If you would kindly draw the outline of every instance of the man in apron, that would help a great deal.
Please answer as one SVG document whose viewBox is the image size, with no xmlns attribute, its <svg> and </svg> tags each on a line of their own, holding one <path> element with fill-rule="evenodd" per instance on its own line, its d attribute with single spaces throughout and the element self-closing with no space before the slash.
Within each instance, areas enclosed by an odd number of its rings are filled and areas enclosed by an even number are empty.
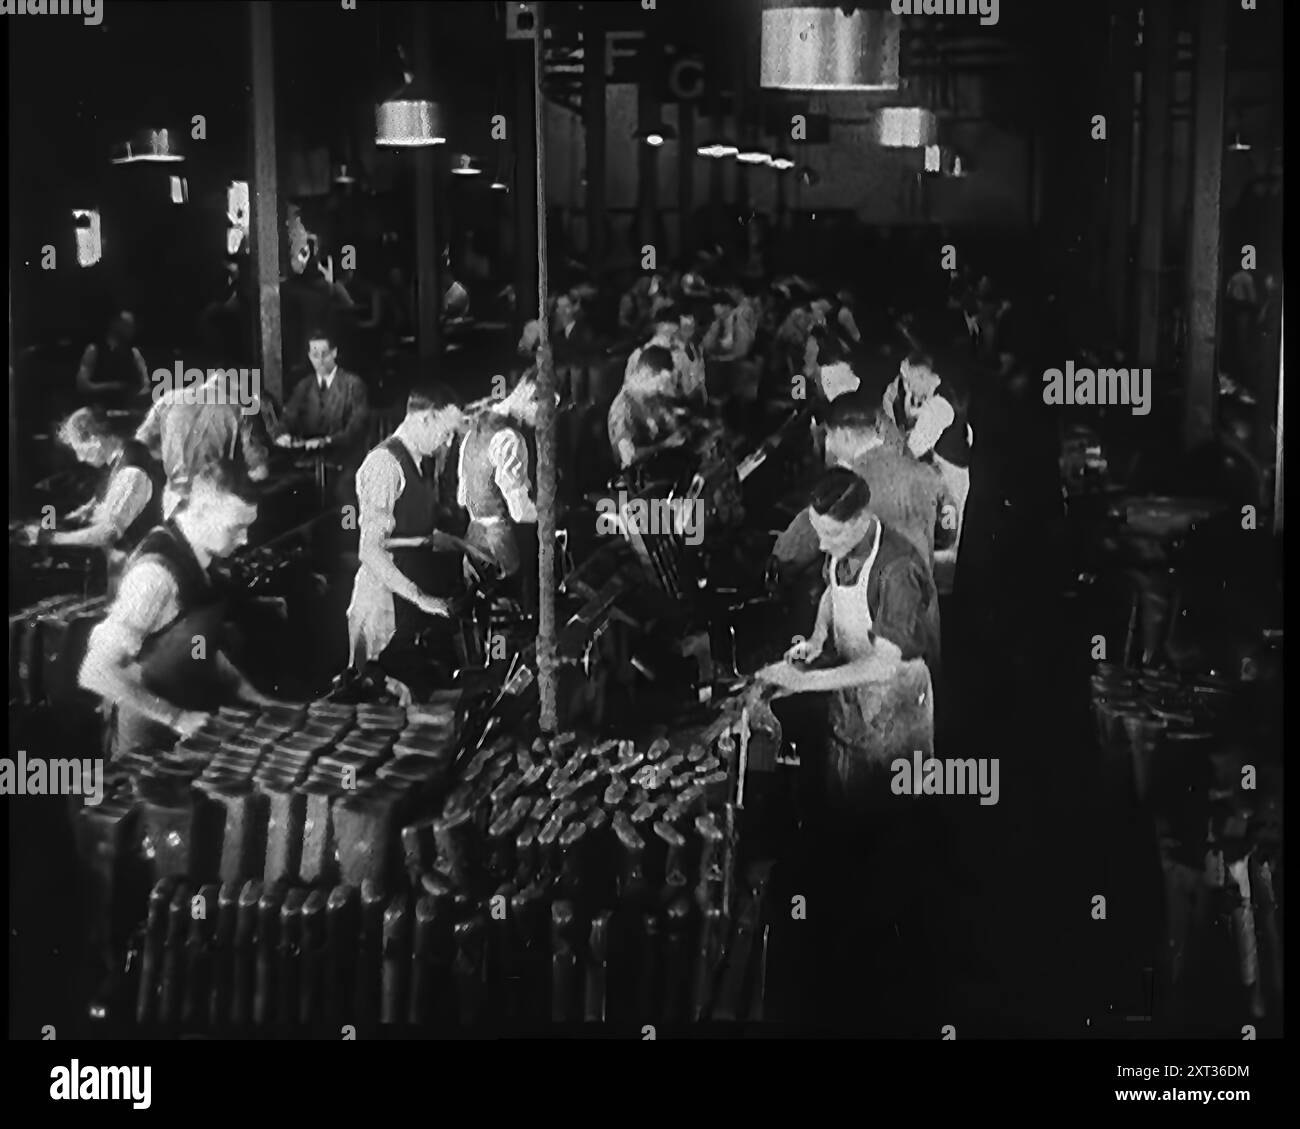
<svg viewBox="0 0 1300 1129">
<path fill-rule="evenodd" d="M 759 671 L 759 678 L 786 693 L 824 692 L 831 695 L 827 749 L 827 800 L 831 810 L 853 818 L 878 809 L 881 802 L 892 808 L 897 803 L 889 789 L 891 763 L 897 758 L 933 752 L 933 690 L 930 669 L 938 664 L 937 597 L 924 560 L 905 536 L 883 524 L 870 507 L 871 491 L 865 480 L 846 467 L 830 471 L 812 493 L 810 519 L 827 558 L 826 585 L 811 638 L 792 647 L 783 662 Z M 829 646 L 836 664 L 810 671 L 794 664 L 819 664 Z"/>
<path fill-rule="evenodd" d="M 445 387 L 429 385 L 417 387 L 409 396 L 406 417 L 391 437 L 369 452 L 355 477 L 359 502 L 359 566 L 348 611 L 349 652 L 358 670 L 372 659 L 417 698 L 434 689 L 438 674 L 430 660 L 451 663 L 448 595 L 459 582 L 445 555 L 433 552 L 427 541 L 434 533 L 441 509 L 449 508 L 439 472 L 464 417 Z M 417 639 L 431 629 L 436 637 L 434 650 L 422 652 Z"/>
<path fill-rule="evenodd" d="M 831 470 L 812 492 L 811 519 L 827 558 L 826 587 L 811 638 L 792 647 L 782 662 L 759 671 L 758 678 L 784 694 L 825 693 L 829 696 L 823 808 L 815 803 L 805 826 L 816 863 L 810 882 L 823 885 L 809 894 L 823 906 L 828 1002 L 846 1008 L 849 1022 L 862 1015 L 864 1004 L 855 997 L 854 976 L 866 977 L 855 988 L 877 998 L 863 965 L 864 945 L 902 941 L 908 954 L 919 955 L 915 894 L 918 889 L 916 844 L 923 840 L 916 799 L 891 791 L 894 761 L 933 754 L 933 697 L 929 663 L 937 662 L 938 645 L 929 604 L 937 598 L 917 549 L 872 513 L 870 486 L 849 468 Z"/>
<path fill-rule="evenodd" d="M 194 734 L 220 706 L 242 702 L 265 705 L 274 701 L 257 691 L 224 654 L 225 602 L 208 569 L 213 560 L 231 556 L 245 541 L 258 510 L 224 474 L 216 470 L 194 480 L 188 499 L 168 521 L 145 535 L 124 571 L 118 592 L 104 622 L 90 634 L 79 683 L 116 708 L 113 759 L 118 762 L 171 749 L 178 738 Z"/>
</svg>

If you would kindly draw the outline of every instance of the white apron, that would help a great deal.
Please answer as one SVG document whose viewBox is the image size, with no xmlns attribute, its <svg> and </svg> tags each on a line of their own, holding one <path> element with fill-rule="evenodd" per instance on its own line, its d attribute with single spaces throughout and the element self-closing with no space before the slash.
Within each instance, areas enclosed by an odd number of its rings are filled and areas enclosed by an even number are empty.
<svg viewBox="0 0 1300 1129">
<path fill-rule="evenodd" d="M 829 799 L 834 807 L 860 807 L 869 796 L 888 798 L 889 767 L 897 757 L 909 758 L 918 750 L 927 758 L 933 750 L 933 691 L 928 667 L 920 658 L 904 661 L 890 679 L 834 691 L 830 706 L 830 734 L 827 763 Z M 837 580 L 839 560 L 832 558 L 829 586 L 833 638 L 840 659 L 846 663 L 869 657 L 876 647 L 872 637 L 873 619 L 868 601 L 868 583 L 880 548 L 881 526 L 877 523 L 873 548 L 855 583 L 843 587 Z"/>
</svg>

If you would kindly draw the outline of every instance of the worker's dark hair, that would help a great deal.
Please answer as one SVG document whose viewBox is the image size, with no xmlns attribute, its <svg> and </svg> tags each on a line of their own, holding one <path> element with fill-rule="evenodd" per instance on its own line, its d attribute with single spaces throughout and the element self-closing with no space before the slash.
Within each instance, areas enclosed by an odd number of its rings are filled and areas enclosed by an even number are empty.
<svg viewBox="0 0 1300 1129">
<path fill-rule="evenodd" d="M 841 467 L 830 471 L 821 479 L 813 490 L 810 499 L 810 505 L 815 513 L 839 522 L 849 522 L 861 516 L 870 503 L 871 491 L 866 481 L 851 470 Z"/>
<path fill-rule="evenodd" d="M 840 395 L 830 405 L 826 421 L 828 429 L 835 430 L 870 431 L 879 432 L 884 414 L 880 404 L 865 391 L 860 389 Z"/>
<path fill-rule="evenodd" d="M 313 341 L 327 341 L 331 346 L 336 348 L 338 345 L 338 341 L 335 331 L 324 325 L 319 325 L 312 328 L 308 333 L 305 340 L 309 343 Z"/>
<path fill-rule="evenodd" d="M 663 346 L 653 345 L 644 348 L 639 356 L 637 369 L 657 374 L 673 371 L 674 361 L 671 351 Z"/>
<path fill-rule="evenodd" d="M 434 381 L 425 381 L 417 384 L 409 394 L 407 402 L 407 414 L 428 411 L 440 411 L 457 405 L 458 401 L 450 389 L 444 384 Z"/>
<path fill-rule="evenodd" d="M 678 306 L 672 303 L 667 303 L 659 308 L 653 315 L 651 320 L 655 324 L 669 323 L 676 324 L 680 323 L 681 312 Z"/>
<path fill-rule="evenodd" d="M 735 300 L 723 284 L 715 287 L 712 292 L 710 298 L 711 304 L 716 305 L 728 305 L 733 306 L 736 304 Z"/>
<path fill-rule="evenodd" d="M 849 350 L 837 333 L 826 327 L 819 327 L 812 333 L 818 343 L 817 363 L 822 366 L 849 362 L 850 357 Z"/>
<path fill-rule="evenodd" d="M 935 362 L 933 354 L 925 349 L 915 349 L 910 350 L 907 356 L 906 363 L 914 367 L 924 367 L 933 370 L 935 367 Z"/>
</svg>

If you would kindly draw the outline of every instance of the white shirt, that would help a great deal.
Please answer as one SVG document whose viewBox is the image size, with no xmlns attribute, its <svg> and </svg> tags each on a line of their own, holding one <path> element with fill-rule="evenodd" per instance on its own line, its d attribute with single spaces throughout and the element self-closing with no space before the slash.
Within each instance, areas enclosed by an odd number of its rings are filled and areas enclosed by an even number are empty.
<svg viewBox="0 0 1300 1129">
<path fill-rule="evenodd" d="M 529 496 L 529 461 L 527 448 L 521 435 L 514 428 L 498 430 L 488 444 L 488 458 L 495 470 L 494 481 L 504 497 L 512 520 L 518 523 L 533 523 L 537 521 L 536 508 Z M 458 457 L 458 474 L 457 503 L 464 509 L 469 510 L 464 462 L 466 446 L 462 441 Z M 493 523 L 499 519 L 478 517 L 471 510 L 470 519 L 483 524 Z M 493 407 L 501 414 L 498 407 Z"/>
<path fill-rule="evenodd" d="M 920 458 L 932 449 L 944 432 L 953 422 L 955 418 L 954 410 L 947 400 L 937 395 L 932 395 L 920 408 L 907 440 L 909 449 L 915 457 Z"/>
<path fill-rule="evenodd" d="M 392 534 L 396 524 L 394 508 L 406 485 L 402 468 L 396 457 L 381 445 L 371 451 L 362 463 L 355 478 L 359 507 L 359 526 L 362 548 L 375 547 L 384 552 L 383 544 Z M 395 596 L 411 600 L 419 594 L 417 586 L 403 575 L 401 588 L 390 588 L 363 560 L 356 575 L 352 598 L 346 613 L 354 652 L 357 641 L 364 643 L 366 657 L 376 658 L 392 639 L 396 629 Z M 405 446 L 418 467 L 420 460 L 402 435 L 400 426 L 394 437 Z"/>
<path fill-rule="evenodd" d="M 108 525 L 119 537 L 133 523 L 152 497 L 152 485 L 147 474 L 139 467 L 128 467 L 113 472 L 105 496 L 97 505 L 90 522 L 92 526 Z M 123 457 L 120 452 L 109 465 L 111 469 Z"/>
<path fill-rule="evenodd" d="M 848 392 L 856 391 L 860 386 L 860 381 L 847 363 L 837 363 L 820 367 L 820 383 L 826 398 L 831 401 Z"/>
<path fill-rule="evenodd" d="M 324 390 L 328 391 L 332 386 L 333 381 L 338 372 L 337 365 L 329 374 L 322 377 L 318 375 L 317 380 L 318 387 L 323 386 Z"/>
<path fill-rule="evenodd" d="M 97 675 L 108 655 L 121 654 L 137 659 L 147 639 L 165 628 L 178 618 L 180 613 L 178 588 L 172 572 L 156 557 L 144 555 L 127 569 L 104 621 L 95 627 L 90 635 L 81 676 L 82 684 L 95 692 L 102 683 Z M 201 568 L 206 571 L 212 560 L 211 555 L 191 542 L 190 546 Z"/>
</svg>

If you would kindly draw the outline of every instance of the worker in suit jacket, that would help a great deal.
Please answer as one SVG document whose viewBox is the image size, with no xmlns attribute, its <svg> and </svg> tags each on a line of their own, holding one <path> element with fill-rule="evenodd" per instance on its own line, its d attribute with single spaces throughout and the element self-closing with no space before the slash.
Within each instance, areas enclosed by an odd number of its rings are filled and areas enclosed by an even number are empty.
<svg viewBox="0 0 1300 1129">
<path fill-rule="evenodd" d="M 277 439 L 277 445 L 326 452 L 325 457 L 341 470 L 336 479 L 342 492 L 338 500 L 344 502 L 365 451 L 369 410 L 366 387 L 361 378 L 339 367 L 337 342 L 331 330 L 319 329 L 309 333 L 308 356 L 314 374 L 302 379 L 294 389 L 282 415 L 283 434 Z"/>
</svg>

